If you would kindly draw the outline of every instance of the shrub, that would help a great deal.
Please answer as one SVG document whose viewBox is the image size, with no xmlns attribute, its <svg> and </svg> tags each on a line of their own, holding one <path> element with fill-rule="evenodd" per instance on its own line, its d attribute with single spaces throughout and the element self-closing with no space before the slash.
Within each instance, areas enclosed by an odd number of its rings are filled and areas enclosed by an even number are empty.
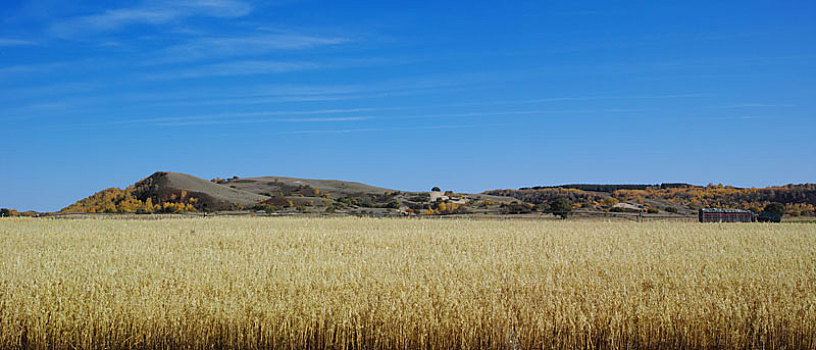
<svg viewBox="0 0 816 350">
<path fill-rule="evenodd" d="M 758 221 L 765 222 L 781 222 L 782 215 L 784 214 L 785 209 L 784 205 L 780 203 L 775 202 L 769 204 L 765 206 L 764 210 L 760 213 L 758 217 Z"/>
<path fill-rule="evenodd" d="M 612 207 L 620 202 L 615 198 L 611 197 L 608 197 L 603 199 L 600 202 L 601 205 L 608 207 Z"/>
<path fill-rule="evenodd" d="M 557 198 L 549 202 L 549 208 L 553 215 L 559 216 L 563 219 L 566 219 L 568 215 L 569 215 L 573 208 L 572 203 L 568 199 L 564 198 Z"/>
<path fill-rule="evenodd" d="M 508 204 L 502 204 L 501 207 L 503 213 L 508 214 L 521 214 L 530 213 L 534 211 L 535 207 L 534 204 L 513 202 Z"/>
<path fill-rule="evenodd" d="M 767 205 L 765 207 L 763 211 L 769 214 L 774 215 L 782 216 L 784 214 L 785 210 L 785 209 L 784 205 L 780 203 L 775 202 Z"/>
</svg>

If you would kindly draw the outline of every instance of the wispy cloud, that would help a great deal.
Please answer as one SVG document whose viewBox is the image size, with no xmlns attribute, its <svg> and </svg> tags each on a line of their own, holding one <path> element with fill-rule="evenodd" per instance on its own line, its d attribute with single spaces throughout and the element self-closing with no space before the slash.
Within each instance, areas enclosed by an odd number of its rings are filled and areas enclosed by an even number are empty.
<svg viewBox="0 0 816 350">
<path fill-rule="evenodd" d="M 17 46 L 26 46 L 37 45 L 37 43 L 33 41 L 19 39 L 7 38 L 0 38 L 0 47 Z"/>
<path fill-rule="evenodd" d="M 299 50 L 345 43 L 351 40 L 347 38 L 327 36 L 317 36 L 297 34 L 265 34 L 261 35 L 227 37 L 207 37 L 195 39 L 185 43 L 169 47 L 163 50 L 156 59 L 148 62 L 148 64 L 181 62 L 226 57 L 254 55 L 263 54 L 278 50 Z"/>
<path fill-rule="evenodd" d="M 353 58 L 351 59 L 338 59 L 322 61 L 287 61 L 265 60 L 245 60 L 229 61 L 212 64 L 204 64 L 185 69 L 164 70 L 163 72 L 144 75 L 143 77 L 149 80 L 186 79 L 194 78 L 254 75 L 283 73 L 297 71 L 320 69 L 339 69 L 394 64 L 386 58 Z"/>
<path fill-rule="evenodd" d="M 364 117 L 358 116 L 356 117 L 335 117 L 313 118 L 289 118 L 267 119 L 240 119 L 210 120 L 198 120 L 174 122 L 160 122 L 155 125 L 159 126 L 167 127 L 190 126 L 219 125 L 254 124 L 259 123 L 326 123 L 347 122 L 362 121 L 372 119 L 371 117 Z"/>
<path fill-rule="evenodd" d="M 331 109 L 288 111 L 268 111 L 258 112 L 228 113 L 171 117 L 133 119 L 113 121 L 108 124 L 150 124 L 168 126 L 215 124 L 237 123 L 254 122 L 252 123 L 273 121 L 282 122 L 317 122 L 340 121 L 354 121 L 368 119 L 368 117 L 349 116 L 337 117 L 321 117 L 301 118 L 296 116 L 341 114 L 367 112 L 374 110 L 369 108 L 348 108 L 344 109 Z M 247 118 L 268 117 L 275 116 L 280 118 L 270 119 L 244 119 Z"/>
<path fill-rule="evenodd" d="M 30 118 L 32 114 L 49 113 L 62 112 L 74 108 L 71 105 L 60 102 L 44 102 L 40 103 L 28 104 L 23 106 L 17 107 L 0 109 L 0 120 L 8 121 L 21 120 Z"/>
<path fill-rule="evenodd" d="M 741 109 L 762 108 L 769 108 L 792 107 L 796 106 L 792 104 L 781 104 L 759 103 L 739 103 L 737 104 L 726 105 L 718 106 L 713 106 L 708 108 L 729 109 Z"/>
<path fill-rule="evenodd" d="M 618 109 L 614 108 L 602 109 L 545 110 L 497 111 L 484 111 L 453 113 L 405 114 L 397 115 L 363 116 L 356 115 L 329 117 L 298 117 L 306 115 L 348 114 L 364 112 L 368 113 L 400 110 L 399 106 L 390 108 L 363 108 L 333 109 L 302 111 L 270 111 L 264 112 L 230 113 L 176 117 L 136 119 L 113 121 L 107 124 L 146 124 L 165 127 L 204 126 L 205 125 L 229 125 L 267 123 L 321 123 L 350 122 L 374 120 L 386 121 L 409 120 L 422 120 L 431 119 L 446 120 L 454 118 L 490 118 L 501 117 L 508 118 L 516 116 L 547 116 L 563 114 L 615 114 L 648 111 L 644 109 Z"/>
<path fill-rule="evenodd" d="M 282 73 L 296 71 L 316 69 L 325 67 L 321 64 L 310 62 L 265 61 L 255 60 L 230 62 L 214 64 L 202 65 L 194 68 L 161 73 L 152 74 L 145 76 L 148 79 L 160 80 L 169 79 L 186 79 L 208 77 L 218 77 Z"/>
<path fill-rule="evenodd" d="M 70 64 L 67 62 L 53 62 L 49 63 L 38 63 L 12 66 L 0 67 L 0 79 L 8 76 L 20 74 L 45 73 L 53 71 L 67 66 Z"/>
<path fill-rule="evenodd" d="M 495 105 L 518 104 L 535 104 L 540 103 L 563 102 L 598 101 L 602 101 L 606 100 L 611 101 L 646 100 L 679 99 L 691 99 L 715 96 L 711 94 L 693 93 L 687 93 L 683 94 L 662 94 L 640 95 L 600 95 L 578 96 L 549 97 L 543 98 L 522 99 L 518 100 L 499 100 L 456 103 L 448 106 L 474 106 Z M 632 111 L 629 109 L 622 109 L 625 111 Z"/>
<path fill-rule="evenodd" d="M 417 126 L 413 127 L 399 127 L 377 128 L 358 128 L 336 129 L 314 129 L 289 131 L 277 133 L 283 135 L 294 135 L 317 134 L 343 134 L 354 133 L 377 132 L 393 132 L 406 131 L 448 129 L 468 129 L 475 128 L 498 127 L 513 125 L 508 123 L 500 123 L 496 124 L 481 124 L 465 125 L 461 124 L 447 125 Z"/>
<path fill-rule="evenodd" d="M 484 111 L 453 113 L 434 113 L 424 114 L 402 115 L 382 118 L 395 120 L 408 119 L 436 119 L 459 118 L 499 117 L 522 116 L 537 116 L 567 114 L 604 114 L 627 113 L 651 111 L 649 109 L 633 108 L 602 108 L 600 109 L 571 109 L 549 110 L 538 109 L 528 110 L 504 111 Z"/>
<path fill-rule="evenodd" d="M 373 132 L 382 131 L 382 128 L 350 128 L 346 129 L 320 129 L 300 130 L 284 132 L 278 133 L 283 135 L 287 134 L 289 135 L 312 134 L 342 134 L 364 132 Z"/>
<path fill-rule="evenodd" d="M 115 31 L 130 25 L 144 24 L 157 25 L 170 23 L 189 17 L 203 17 L 232 18 L 244 16 L 250 12 L 252 8 L 247 2 L 235 0 L 182 0 L 174 1 L 148 2 L 136 7 L 113 9 L 96 14 L 72 18 L 52 24 L 51 29 L 56 35 L 63 37 L 79 36 L 101 32 Z"/>
</svg>

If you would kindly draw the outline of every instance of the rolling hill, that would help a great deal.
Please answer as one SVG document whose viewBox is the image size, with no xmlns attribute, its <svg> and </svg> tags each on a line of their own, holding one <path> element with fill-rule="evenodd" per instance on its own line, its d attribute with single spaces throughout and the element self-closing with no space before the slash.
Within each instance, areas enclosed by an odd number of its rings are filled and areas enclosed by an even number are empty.
<svg viewBox="0 0 816 350">
<path fill-rule="evenodd" d="M 361 194 L 372 195 L 379 195 L 388 192 L 395 192 L 396 190 L 372 186 L 356 182 L 333 180 L 305 179 L 300 178 L 282 177 L 265 176 L 263 177 L 257 177 L 230 179 L 226 181 L 230 187 L 243 191 L 259 194 L 284 193 L 295 191 L 296 189 L 306 187 L 317 189 L 320 193 L 328 193 L 334 198 L 340 198 L 344 196 Z"/>
<path fill-rule="evenodd" d="M 777 202 L 784 204 L 788 215 L 816 215 L 816 184 L 807 184 L 745 189 L 719 185 L 697 186 L 685 184 L 641 185 L 586 185 L 540 186 L 515 190 L 493 190 L 478 194 L 468 194 L 448 192 L 407 192 L 348 181 L 268 176 L 207 180 L 178 172 L 157 172 L 123 189 L 111 188 L 98 192 L 63 209 L 61 213 L 105 212 L 110 213 L 157 213 L 247 211 L 274 213 L 336 213 L 376 215 L 451 214 L 517 214 L 547 212 L 556 199 L 567 199 L 577 211 L 587 213 L 632 211 L 684 216 L 693 216 L 699 208 L 708 207 L 749 209 L 759 213 L 766 204 Z"/>
<path fill-rule="evenodd" d="M 100 191 L 61 210 L 62 213 L 81 212 L 169 212 L 192 211 L 213 211 L 234 210 L 253 205 L 258 202 L 269 198 L 265 196 L 228 187 L 186 174 L 170 172 L 157 172 L 124 189 L 110 188 Z"/>
<path fill-rule="evenodd" d="M 207 180 L 183 173 L 161 171 L 153 174 L 123 189 L 115 188 L 104 189 L 63 209 L 59 213 L 174 213 L 194 211 L 207 212 L 244 210 L 249 211 L 304 213 L 337 213 L 391 215 L 408 215 L 421 212 L 441 214 L 484 212 L 499 212 L 506 205 L 519 201 L 513 198 L 483 194 L 459 194 L 438 192 L 433 196 L 428 192 L 408 192 L 390 189 L 349 181 L 266 176 L 260 177 L 220 179 Z"/>
<path fill-rule="evenodd" d="M 157 172 L 142 180 L 134 185 L 134 195 L 141 200 L 151 198 L 154 203 L 158 203 L 172 200 L 183 191 L 193 198 L 198 198 L 199 205 L 196 209 L 205 210 L 226 210 L 253 205 L 270 197 L 221 185 L 187 174 L 171 172 Z"/>
</svg>

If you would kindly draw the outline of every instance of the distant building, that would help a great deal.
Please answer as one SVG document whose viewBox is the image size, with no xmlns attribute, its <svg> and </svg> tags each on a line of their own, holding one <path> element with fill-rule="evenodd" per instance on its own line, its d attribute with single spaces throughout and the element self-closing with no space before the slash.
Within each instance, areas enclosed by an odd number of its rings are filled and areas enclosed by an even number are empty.
<svg viewBox="0 0 816 350">
<path fill-rule="evenodd" d="M 448 199 L 448 196 L 445 196 L 443 192 L 441 191 L 431 191 L 430 194 L 430 201 L 433 202 L 438 201 L 436 200 L 441 200 L 443 201 Z"/>
<path fill-rule="evenodd" d="M 442 201 L 443 202 L 450 202 L 458 204 L 466 204 L 469 198 L 465 197 L 455 197 L 447 195 L 441 191 L 430 191 L 430 202 Z"/>
<path fill-rule="evenodd" d="M 699 210 L 698 216 L 700 222 L 751 222 L 756 221 L 756 216 L 753 212 L 748 210 L 734 209 L 704 208 Z"/>
<path fill-rule="evenodd" d="M 634 212 L 641 212 L 645 211 L 645 206 L 641 205 L 642 204 L 637 204 L 625 202 L 621 202 L 621 203 L 616 204 L 611 208 L 616 208 L 620 209 L 617 211 Z"/>
</svg>

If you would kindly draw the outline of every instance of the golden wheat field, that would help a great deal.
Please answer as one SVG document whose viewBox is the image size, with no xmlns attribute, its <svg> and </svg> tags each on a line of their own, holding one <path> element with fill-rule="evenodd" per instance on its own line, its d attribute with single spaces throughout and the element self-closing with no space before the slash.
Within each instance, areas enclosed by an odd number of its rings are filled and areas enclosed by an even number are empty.
<svg viewBox="0 0 816 350">
<path fill-rule="evenodd" d="M 0 219 L 0 349 L 267 349 L 611 349 L 816 349 L 816 224 L 707 224 L 670 222 L 532 221 L 341 218 L 251 218 L 247 217 L 145 220 L 87 219 Z"/>
</svg>

